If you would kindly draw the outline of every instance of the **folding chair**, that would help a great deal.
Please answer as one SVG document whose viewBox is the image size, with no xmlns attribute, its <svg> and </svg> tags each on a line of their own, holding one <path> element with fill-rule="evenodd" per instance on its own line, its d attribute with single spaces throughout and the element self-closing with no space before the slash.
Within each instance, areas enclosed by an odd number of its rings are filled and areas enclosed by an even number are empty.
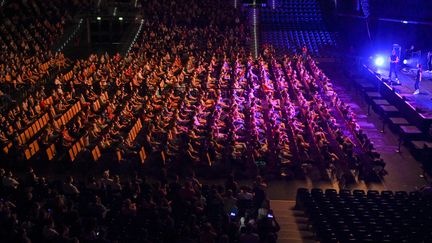
<svg viewBox="0 0 432 243">
<path fill-rule="evenodd" d="M 96 162 L 101 156 L 101 154 L 98 146 L 96 145 L 94 149 L 92 151 L 92 156 L 94 161 Z"/>
<path fill-rule="evenodd" d="M 49 161 L 51 161 L 55 156 L 55 144 L 51 144 L 46 150 L 47 156 Z"/>
<path fill-rule="evenodd" d="M 71 160 L 72 163 L 75 159 L 75 155 L 73 149 L 71 149 L 73 148 L 69 149 L 68 153 L 69 151 L 69 156 Z"/>
<path fill-rule="evenodd" d="M 8 154 L 9 150 L 12 146 L 12 142 L 10 142 L 3 148 L 3 152 L 6 154 Z"/>
<path fill-rule="evenodd" d="M 139 153 L 140 158 L 141 162 L 141 164 L 144 164 L 144 162 L 147 157 L 144 147 L 141 147 L 141 149 Z"/>
<path fill-rule="evenodd" d="M 30 149 L 26 148 L 28 149 L 25 149 L 24 155 L 25 153 L 25 157 L 28 161 L 31 157 L 31 153 Z"/>
</svg>

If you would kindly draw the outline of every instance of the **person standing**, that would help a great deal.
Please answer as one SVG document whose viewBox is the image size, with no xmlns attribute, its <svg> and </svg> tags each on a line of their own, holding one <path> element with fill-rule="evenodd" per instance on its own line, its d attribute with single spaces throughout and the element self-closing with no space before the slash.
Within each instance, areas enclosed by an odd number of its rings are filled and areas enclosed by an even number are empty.
<svg viewBox="0 0 432 243">
<path fill-rule="evenodd" d="M 392 53 L 389 58 L 390 64 L 389 78 L 391 82 L 392 73 L 394 73 L 394 74 L 396 78 L 395 81 L 396 79 L 397 84 L 400 84 L 400 82 L 398 78 L 397 69 L 397 65 L 399 61 L 399 58 L 396 53 L 396 50 L 392 50 Z"/>
<path fill-rule="evenodd" d="M 422 65 L 420 64 L 418 64 L 417 75 L 416 74 L 415 90 L 413 94 L 416 95 L 420 93 L 419 88 L 420 83 L 422 79 Z"/>
<path fill-rule="evenodd" d="M 302 54 L 301 54 L 303 62 L 304 61 L 306 61 L 307 60 L 308 50 L 306 46 L 303 46 L 301 50 Z"/>
</svg>

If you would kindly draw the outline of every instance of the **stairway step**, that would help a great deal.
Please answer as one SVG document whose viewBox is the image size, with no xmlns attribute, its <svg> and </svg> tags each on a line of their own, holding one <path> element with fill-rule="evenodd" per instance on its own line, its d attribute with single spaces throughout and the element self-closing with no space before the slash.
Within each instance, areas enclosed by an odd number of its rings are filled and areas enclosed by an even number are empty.
<svg viewBox="0 0 432 243">
<path fill-rule="evenodd" d="M 297 226 L 305 227 L 309 224 L 303 222 L 289 221 L 278 220 L 279 225 L 285 225 L 290 227 Z"/>
<path fill-rule="evenodd" d="M 298 216 L 288 213 L 281 212 L 275 211 L 273 211 L 274 215 L 278 218 L 291 219 L 303 219 L 305 220 L 309 218 L 306 217 Z"/>
<path fill-rule="evenodd" d="M 296 211 L 291 209 L 286 209 L 274 208 L 272 205 L 272 210 L 275 212 L 279 212 L 286 213 L 292 215 L 297 215 L 301 216 L 305 214 L 304 213 L 300 211 Z"/>
<path fill-rule="evenodd" d="M 278 236 L 278 241 L 276 242 L 281 243 L 316 243 L 316 241 L 314 240 L 305 239 L 289 238 L 279 238 Z"/>
<path fill-rule="evenodd" d="M 309 218 L 302 216 L 298 216 L 287 213 L 280 212 L 276 211 L 273 210 L 274 215 L 275 215 L 279 218 L 290 218 L 301 219 L 306 220 Z"/>
<path fill-rule="evenodd" d="M 288 229 L 281 229 L 278 233 L 278 235 L 293 235 L 307 237 L 312 237 L 313 235 L 313 233 L 309 231 L 301 231 L 293 229 L 292 230 Z"/>
<path fill-rule="evenodd" d="M 305 215 L 303 211 L 297 210 L 294 209 L 295 205 L 295 201 L 271 200 L 270 204 L 276 218 L 281 228 L 278 234 L 278 242 L 314 242 L 314 235 L 309 229 L 308 224 L 308 219 Z"/>
<path fill-rule="evenodd" d="M 284 229 L 299 231 L 308 231 L 309 233 L 310 228 L 306 225 L 284 224 L 280 224 L 279 222 L 280 227 Z"/>
</svg>

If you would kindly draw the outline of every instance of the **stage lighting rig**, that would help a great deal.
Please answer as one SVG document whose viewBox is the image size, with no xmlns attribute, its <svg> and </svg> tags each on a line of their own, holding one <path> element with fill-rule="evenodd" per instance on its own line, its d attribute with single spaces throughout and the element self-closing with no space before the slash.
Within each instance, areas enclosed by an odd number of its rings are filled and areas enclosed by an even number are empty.
<svg viewBox="0 0 432 243">
<path fill-rule="evenodd" d="M 383 56 L 377 55 L 374 60 L 374 64 L 378 67 L 382 67 L 383 66 L 385 62 L 385 58 Z"/>
</svg>

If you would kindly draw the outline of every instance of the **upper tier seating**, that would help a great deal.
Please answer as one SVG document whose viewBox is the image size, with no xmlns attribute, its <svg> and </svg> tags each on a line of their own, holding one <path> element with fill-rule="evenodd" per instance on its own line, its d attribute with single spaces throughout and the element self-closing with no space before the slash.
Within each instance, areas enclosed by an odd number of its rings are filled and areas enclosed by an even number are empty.
<svg viewBox="0 0 432 243">
<path fill-rule="evenodd" d="M 298 0 L 294 1 L 279 1 L 274 10 L 270 7 L 260 10 L 260 18 L 262 42 L 268 44 L 272 44 L 279 53 L 294 53 L 305 45 L 308 49 L 310 54 L 314 56 L 331 56 L 331 50 L 338 46 L 338 37 L 337 33 L 331 32 L 327 29 L 324 18 L 321 12 L 321 7 L 319 1 L 313 0 Z"/>
</svg>

